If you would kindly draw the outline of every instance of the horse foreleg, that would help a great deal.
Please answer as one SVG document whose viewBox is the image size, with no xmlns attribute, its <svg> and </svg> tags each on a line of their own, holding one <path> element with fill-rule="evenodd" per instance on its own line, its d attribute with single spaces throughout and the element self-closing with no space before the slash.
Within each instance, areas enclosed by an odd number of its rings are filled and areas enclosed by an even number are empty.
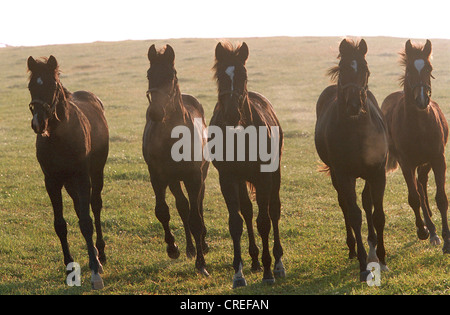
<svg viewBox="0 0 450 315">
<path fill-rule="evenodd" d="M 196 173 L 191 176 L 189 180 L 184 181 L 186 189 L 188 194 L 190 206 L 189 217 L 189 226 L 192 234 L 193 234 L 196 246 L 196 262 L 195 264 L 197 269 L 201 274 L 205 276 L 210 276 L 206 269 L 206 265 L 203 253 L 203 247 L 204 225 L 202 216 L 200 212 L 201 211 L 199 203 L 201 199 L 202 184 L 202 178 L 200 173 Z"/>
<path fill-rule="evenodd" d="M 429 230 L 425 225 L 421 217 L 420 212 L 420 207 L 421 203 L 416 180 L 415 175 L 415 170 L 413 169 L 407 168 L 401 165 L 402 172 L 407 185 L 408 191 L 408 202 L 410 206 L 413 210 L 415 215 L 415 223 L 416 225 L 418 238 L 422 240 L 426 240 L 429 236 Z"/>
<path fill-rule="evenodd" d="M 167 252 L 168 256 L 172 259 L 177 259 L 180 254 L 178 247 L 175 243 L 175 239 L 173 235 L 170 230 L 169 224 L 170 218 L 169 208 L 165 200 L 166 189 L 167 187 L 167 183 L 161 181 L 155 176 L 151 176 L 151 182 L 155 195 L 156 202 L 155 209 L 155 215 L 162 225 L 164 230 L 165 236 L 165 241 L 167 245 Z M 149 173 L 152 174 L 152 172 Z"/>
<path fill-rule="evenodd" d="M 264 271 L 263 272 L 263 282 L 268 283 L 274 283 L 275 280 L 271 268 L 271 258 L 269 246 L 269 236 L 271 227 L 271 223 L 269 213 L 269 207 L 271 187 L 271 181 L 265 178 L 261 178 L 259 182 L 255 185 L 256 191 L 256 200 L 259 208 L 258 215 L 256 220 L 257 224 L 257 228 L 262 240 L 262 262 Z"/>
<path fill-rule="evenodd" d="M 381 270 L 388 270 L 385 257 L 386 253 L 384 243 L 384 238 L 385 216 L 383 207 L 383 203 L 386 181 L 386 175 L 384 170 L 382 170 L 371 180 L 370 185 L 370 189 L 372 200 L 374 207 L 374 211 L 372 216 L 373 224 L 376 231 L 376 246 L 376 255 L 378 258 L 381 266 Z"/>
<path fill-rule="evenodd" d="M 441 241 L 436 232 L 436 228 L 431 219 L 431 212 L 428 200 L 427 188 L 428 178 L 428 174 L 431 168 L 431 164 L 426 164 L 418 167 L 418 191 L 420 195 L 421 199 L 421 207 L 425 222 L 430 234 L 430 243 L 433 245 L 440 245 Z"/>
<path fill-rule="evenodd" d="M 259 254 L 259 250 L 256 244 L 255 239 L 253 225 L 253 206 L 248 194 L 246 182 L 242 180 L 239 184 L 239 191 L 240 209 L 245 221 L 248 233 L 249 243 L 249 253 L 252 259 L 252 263 L 251 270 L 254 271 L 258 271 L 261 269 L 260 264 L 258 258 Z"/>
<path fill-rule="evenodd" d="M 340 203 L 342 202 L 345 209 L 346 209 L 348 221 L 355 235 L 357 248 L 357 255 L 360 267 L 360 281 L 366 281 L 368 272 L 366 269 L 367 263 L 367 254 L 363 244 L 361 232 L 362 220 L 362 213 L 356 202 L 356 190 L 355 192 L 356 179 L 348 177 L 344 174 L 336 174 L 336 182 L 338 189 L 338 196 Z"/>
<path fill-rule="evenodd" d="M 57 235 L 60 241 L 62 248 L 64 259 L 64 263 L 66 266 L 73 261 L 73 259 L 70 253 L 69 246 L 67 240 L 67 224 L 63 216 L 63 209 L 61 189 L 63 185 L 55 181 L 50 178 L 46 177 L 45 182 L 46 189 L 51 201 L 54 214 L 54 228 Z"/>
<path fill-rule="evenodd" d="M 331 171 L 330 174 L 332 181 L 332 183 L 335 189 L 338 193 L 338 202 L 341 209 L 343 213 L 346 230 L 346 243 L 348 247 L 349 251 L 349 259 L 352 259 L 357 256 L 356 251 L 356 242 L 355 238 L 353 234 L 352 228 L 349 223 L 347 206 L 342 194 L 339 194 L 339 188 L 337 182 L 336 177 L 333 171 Z"/>
<path fill-rule="evenodd" d="M 243 230 L 243 220 L 239 213 L 240 204 L 239 199 L 239 182 L 231 176 L 228 176 L 223 174 L 219 174 L 220 187 L 229 213 L 229 230 L 232 238 L 234 251 L 233 266 L 235 273 L 233 280 L 233 288 L 241 287 L 247 285 L 246 281 L 242 272 L 243 263 L 242 262 L 240 242 Z"/>
<path fill-rule="evenodd" d="M 87 174 L 81 174 L 71 179 L 71 184 L 76 187 L 78 200 L 74 203 L 78 204 L 79 211 L 77 212 L 79 220 L 79 224 L 81 232 L 85 240 L 87 246 L 89 258 L 89 267 L 92 272 L 91 278 L 91 282 L 93 289 L 102 289 L 104 286 L 103 281 L 99 274 L 104 272 L 98 257 L 98 252 L 93 241 L 93 233 L 94 229 L 93 222 L 90 216 L 90 200 L 91 188 L 90 179 Z"/>
<path fill-rule="evenodd" d="M 189 226 L 189 203 L 182 190 L 181 185 L 182 184 L 178 181 L 169 184 L 169 187 L 176 200 L 176 207 L 180 216 L 182 220 L 185 231 L 186 243 L 186 254 L 188 258 L 192 258 L 196 256 L 195 247 L 192 240 L 190 227 Z"/>
<path fill-rule="evenodd" d="M 275 261 L 274 266 L 274 277 L 285 277 L 285 269 L 281 259 L 283 255 L 283 249 L 281 243 L 279 232 L 279 222 L 281 214 L 281 203 L 279 193 L 281 178 L 280 170 L 278 169 L 273 175 L 273 182 L 270 200 L 269 207 L 269 213 L 272 223 L 273 229 L 274 241 L 273 252 Z"/>
</svg>

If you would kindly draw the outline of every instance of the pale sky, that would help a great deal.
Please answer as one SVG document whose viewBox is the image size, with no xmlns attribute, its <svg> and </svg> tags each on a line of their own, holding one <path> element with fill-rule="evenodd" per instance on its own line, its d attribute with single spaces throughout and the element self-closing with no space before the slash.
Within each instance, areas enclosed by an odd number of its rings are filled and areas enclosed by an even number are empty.
<svg viewBox="0 0 450 315">
<path fill-rule="evenodd" d="M 287 36 L 387 36 L 413 38 L 450 38 L 450 15 L 448 2 L 435 0 L 411 0 L 407 1 L 385 0 L 349 0 L 331 1 L 317 0 L 303 1 L 281 0 L 155 0 L 108 0 L 16 0 L 0 2 L 0 44 L 7 44 L 17 46 L 26 46 L 104 41 L 182 38 L 223 38 L 246 37 Z"/>
</svg>

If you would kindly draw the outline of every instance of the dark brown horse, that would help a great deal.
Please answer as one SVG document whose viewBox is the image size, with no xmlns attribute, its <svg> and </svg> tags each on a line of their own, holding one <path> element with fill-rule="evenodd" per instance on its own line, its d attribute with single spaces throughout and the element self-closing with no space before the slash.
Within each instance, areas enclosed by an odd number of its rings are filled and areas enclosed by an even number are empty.
<svg viewBox="0 0 450 315">
<path fill-rule="evenodd" d="M 98 273 L 102 273 L 102 264 L 107 260 L 104 251 L 105 245 L 102 234 L 100 216 L 102 205 L 101 193 L 103 186 L 103 170 L 107 159 L 109 142 L 109 133 L 102 102 L 92 93 L 84 91 L 70 92 L 62 86 L 59 77 L 59 68 L 55 57 L 51 56 L 47 59 L 36 61 L 31 55 L 28 59 L 28 68 L 31 73 L 28 87 L 31 95 L 31 101 L 29 107 L 33 116 L 31 125 L 37 136 L 36 145 L 37 157 L 45 177 L 45 185 L 54 210 L 54 226 L 61 243 L 66 266 L 73 261 L 67 241 L 67 229 L 66 222 L 63 217 L 63 208 L 61 192 L 63 185 L 73 200 L 81 231 L 86 241 L 89 257 L 89 266 L 92 271 L 91 281 L 94 289 L 103 289 L 103 281 Z M 95 247 L 92 239 L 93 235 L 93 224 L 90 215 L 90 205 L 94 215 L 97 238 Z"/>
<path fill-rule="evenodd" d="M 273 283 L 275 279 L 270 267 L 271 261 L 269 246 L 269 234 L 272 221 L 274 237 L 273 253 L 275 258 L 274 270 L 275 276 L 284 276 L 285 272 L 281 259 L 283 251 L 280 241 L 278 224 L 280 217 L 280 200 L 279 193 L 281 177 L 279 158 L 273 170 L 262 171 L 264 162 L 260 157 L 251 156 L 251 146 L 256 144 L 258 138 L 259 148 L 270 138 L 271 152 L 281 157 L 283 135 L 280 125 L 270 102 L 262 94 L 247 91 L 247 72 L 245 64 L 249 54 L 248 46 L 244 43 L 240 46 L 234 49 L 230 43 L 226 42 L 217 44 L 215 52 L 216 61 L 214 68 L 218 86 L 218 100 L 209 128 L 215 128 L 221 130 L 223 147 L 215 148 L 222 152 L 224 158 L 213 159 L 213 165 L 218 169 L 221 189 L 229 212 L 229 226 L 234 248 L 234 256 L 233 265 L 235 272 L 233 283 L 233 287 L 243 286 L 247 284 L 242 273 L 243 261 L 242 263 L 240 240 L 243 230 L 243 222 L 240 211 L 246 223 L 249 237 L 249 252 L 252 259 L 252 270 L 260 270 L 258 259 L 259 250 L 256 245 L 252 224 L 253 212 L 247 189 L 247 182 L 253 185 L 259 210 L 256 221 L 258 231 L 261 236 L 263 245 L 262 260 L 264 269 L 263 282 Z M 230 138 L 236 136 L 227 132 L 234 127 L 239 127 L 249 134 L 247 141 L 239 143 Z M 227 154 L 231 148 L 227 143 L 234 143 L 234 153 L 242 158 L 236 161 Z M 256 136 L 250 142 L 250 133 Z"/>
<path fill-rule="evenodd" d="M 445 148 L 448 138 L 448 126 L 447 121 L 437 103 L 431 99 L 431 77 L 432 68 L 430 57 L 432 50 L 431 43 L 428 39 L 424 46 L 413 46 L 409 39 L 405 46 L 405 51 L 401 53 L 401 61 L 405 69 L 405 75 L 401 79 L 403 90 L 391 94 L 383 101 L 382 108 L 388 126 L 389 144 L 388 170 L 394 169 L 400 164 L 408 189 L 408 201 L 414 212 L 418 237 L 423 240 L 429 237 L 431 244 L 438 245 L 442 242 L 436 234 L 436 229 L 431 220 L 431 213 L 427 193 L 428 173 L 433 168 L 436 184 L 436 202 L 442 218 L 442 236 L 444 240 L 443 253 L 450 253 L 450 235 L 447 218 L 448 202 L 445 190 L 446 164 L 445 155 Z M 425 226 L 420 214 L 421 207 L 425 220 Z"/>
<path fill-rule="evenodd" d="M 149 86 L 147 93 L 149 104 L 147 111 L 146 124 L 143 136 L 143 155 L 148 166 L 151 182 L 156 198 L 155 212 L 164 229 L 168 256 L 173 259 L 179 258 L 180 253 L 169 227 L 170 213 L 164 197 L 168 186 L 176 199 L 176 206 L 184 225 L 186 237 L 186 253 L 188 257 L 196 257 L 195 265 L 199 272 L 207 276 L 209 275 L 205 267 L 204 252 L 208 249 L 205 241 L 206 229 L 203 219 L 203 202 L 207 172 L 209 164 L 204 158 L 182 160 L 174 159 L 172 148 L 178 139 L 172 137 L 173 131 L 181 126 L 185 127 L 193 137 L 188 143 L 194 145 L 195 137 L 200 135 L 199 143 L 202 148 L 206 141 L 202 132 L 206 127 L 202 105 L 191 95 L 181 94 L 174 64 L 175 54 L 173 49 L 169 44 L 162 50 L 158 52 L 153 44 L 149 49 L 148 54 L 150 65 L 147 75 Z M 181 182 L 185 185 L 189 198 L 189 202 L 182 191 Z M 191 232 L 194 237 L 196 247 L 192 244 Z M 200 126 L 195 126 L 195 121 L 200 121 Z"/>
<path fill-rule="evenodd" d="M 365 282 L 369 273 L 366 269 L 368 262 L 380 262 L 382 269 L 386 269 L 385 254 L 383 235 L 385 220 L 383 205 L 383 200 L 386 180 L 385 167 L 388 148 L 385 123 L 375 98 L 368 88 L 369 69 L 365 57 L 367 50 L 366 42 L 362 39 L 358 44 L 344 38 L 339 47 L 340 61 L 338 66 L 330 70 L 333 79 L 337 79 L 337 84 L 327 87 L 319 97 L 316 107 L 317 120 L 315 130 L 315 143 L 318 154 L 331 175 L 332 183 L 338 194 L 338 201 L 344 215 L 347 234 L 347 242 L 350 258 L 357 256 L 360 264 L 360 280 Z M 364 247 L 361 234 L 362 214 L 356 200 L 355 184 L 357 178 L 365 179 L 365 186 L 362 193 L 362 202 L 366 215 L 368 226 L 368 241 L 370 249 L 368 258 Z M 355 238 L 356 236 L 357 254 L 355 250 Z"/>
</svg>

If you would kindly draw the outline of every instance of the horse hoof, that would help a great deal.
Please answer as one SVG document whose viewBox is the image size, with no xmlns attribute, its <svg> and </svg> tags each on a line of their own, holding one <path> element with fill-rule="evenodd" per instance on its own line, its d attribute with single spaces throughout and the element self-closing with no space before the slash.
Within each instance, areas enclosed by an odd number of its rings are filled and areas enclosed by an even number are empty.
<svg viewBox="0 0 450 315">
<path fill-rule="evenodd" d="M 443 249 L 443 254 L 450 254 L 450 242 L 446 240 L 445 239 L 443 248 L 442 251 Z"/>
<path fill-rule="evenodd" d="M 252 262 L 251 269 L 249 269 L 253 272 L 258 272 L 262 270 L 259 261 L 255 260 L 257 261 Z"/>
<path fill-rule="evenodd" d="M 429 230 L 425 227 L 421 228 L 418 228 L 417 231 L 418 238 L 421 240 L 425 240 L 428 239 L 429 235 Z"/>
<path fill-rule="evenodd" d="M 176 259 L 180 256 L 180 252 L 177 245 L 175 244 L 172 246 L 167 246 L 167 253 L 170 259 Z"/>
<path fill-rule="evenodd" d="M 275 278 L 263 278 L 262 281 L 263 284 L 266 284 L 271 285 L 275 283 Z"/>
<path fill-rule="evenodd" d="M 371 273 L 371 271 L 370 270 L 366 270 L 361 272 L 360 273 L 360 282 L 367 282 L 368 278 L 368 277 Z"/>
<path fill-rule="evenodd" d="M 273 272 L 275 278 L 284 278 L 286 275 L 284 266 L 280 260 L 277 264 L 276 262 Z"/>
<path fill-rule="evenodd" d="M 240 287 L 244 287 L 247 286 L 247 283 L 244 277 L 238 277 L 233 279 L 233 289 Z"/>
<path fill-rule="evenodd" d="M 430 237 L 430 244 L 433 246 L 437 246 L 441 244 L 441 241 L 438 235 L 433 235 L 435 236 Z"/>
<path fill-rule="evenodd" d="M 91 279 L 91 281 L 92 289 L 97 290 L 103 289 L 104 287 L 104 283 L 100 275 L 97 273 L 92 272 Z"/>
<path fill-rule="evenodd" d="M 192 259 L 196 257 L 196 251 L 195 247 L 188 247 L 186 250 L 186 255 L 188 259 Z"/>
<path fill-rule="evenodd" d="M 387 265 L 386 265 L 382 263 L 380 263 L 380 267 L 381 271 L 386 271 L 386 272 L 390 271 L 390 270 Z"/>
</svg>

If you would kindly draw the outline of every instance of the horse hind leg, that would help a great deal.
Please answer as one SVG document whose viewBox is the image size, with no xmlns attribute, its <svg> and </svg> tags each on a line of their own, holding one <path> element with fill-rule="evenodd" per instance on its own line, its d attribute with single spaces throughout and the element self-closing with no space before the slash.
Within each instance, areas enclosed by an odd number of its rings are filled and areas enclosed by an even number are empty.
<svg viewBox="0 0 450 315">
<path fill-rule="evenodd" d="M 189 226 L 189 202 L 185 196 L 183 192 L 181 187 L 181 183 L 177 181 L 170 184 L 169 183 L 169 187 L 176 200 L 176 207 L 180 216 L 182 220 L 185 232 L 186 240 L 186 256 L 189 258 L 193 258 L 196 254 L 196 250 L 192 240 L 190 227 Z"/>
<path fill-rule="evenodd" d="M 91 206 L 94 217 L 94 221 L 97 239 L 96 237 L 96 248 L 98 251 L 98 255 L 99 259 L 102 264 L 106 263 L 105 247 L 105 243 L 103 237 L 102 229 L 101 224 L 101 212 L 103 204 L 101 194 L 103 187 L 103 170 L 98 173 L 91 176 L 91 183 L 92 187 L 91 198 Z"/>
</svg>

